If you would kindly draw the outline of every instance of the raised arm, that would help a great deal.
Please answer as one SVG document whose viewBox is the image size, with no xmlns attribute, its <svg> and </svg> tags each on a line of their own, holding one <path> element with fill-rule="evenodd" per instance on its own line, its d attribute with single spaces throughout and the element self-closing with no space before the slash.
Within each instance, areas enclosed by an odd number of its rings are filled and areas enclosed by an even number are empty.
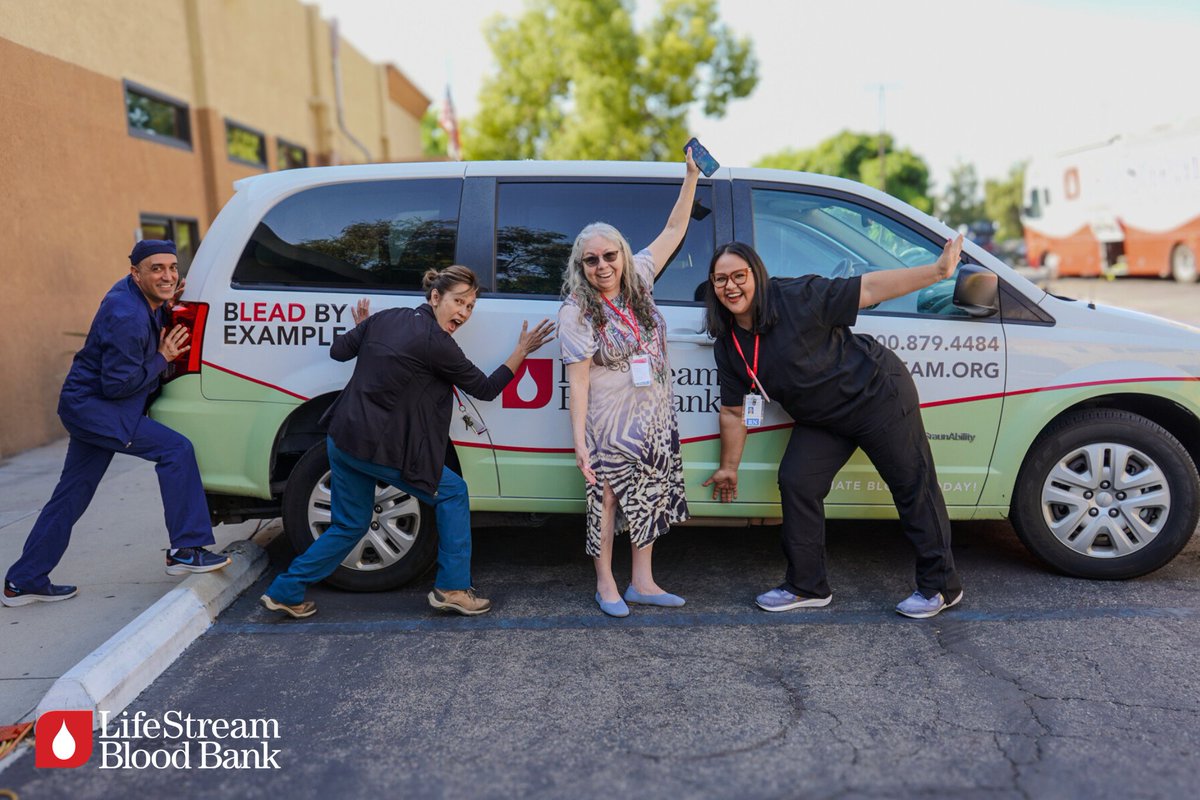
<svg viewBox="0 0 1200 800">
<path fill-rule="evenodd" d="M 661 233 L 647 248 L 653 257 L 656 277 L 663 270 L 671 256 L 683 241 L 692 211 L 696 187 L 700 171 L 693 159 L 690 147 L 686 152 L 686 171 L 684 181 L 678 198 Z"/>
<path fill-rule="evenodd" d="M 859 308 L 866 308 L 875 304 L 916 291 L 946 278 L 952 274 L 960 258 L 963 241 L 962 234 L 947 242 L 941 255 L 935 263 L 902 269 L 883 270 L 867 273 L 861 278 Z"/>
<path fill-rule="evenodd" d="M 721 502 L 731 502 L 737 498 L 737 472 L 743 452 L 747 434 L 742 418 L 743 407 L 721 406 L 719 420 L 721 450 L 719 467 L 702 485 L 706 487 L 712 485 L 712 498 Z"/>
</svg>

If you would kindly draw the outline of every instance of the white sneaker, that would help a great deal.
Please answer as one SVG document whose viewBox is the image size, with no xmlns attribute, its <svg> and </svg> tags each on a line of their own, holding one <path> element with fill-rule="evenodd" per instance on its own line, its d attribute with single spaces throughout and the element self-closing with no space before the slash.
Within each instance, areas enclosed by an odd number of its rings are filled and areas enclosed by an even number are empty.
<svg viewBox="0 0 1200 800">
<path fill-rule="evenodd" d="M 798 596 L 783 588 L 779 587 L 762 594 L 756 598 L 756 605 L 765 611 L 778 612 L 804 607 L 823 607 L 829 605 L 832 595 L 822 598 L 811 598 Z"/>
<path fill-rule="evenodd" d="M 916 591 L 909 597 L 897 605 L 895 610 L 900 614 L 915 619 L 922 619 L 934 617 L 942 611 L 956 605 L 962 600 L 963 592 L 961 591 L 950 602 L 946 602 L 941 593 L 937 593 L 933 598 L 927 598 Z"/>
</svg>

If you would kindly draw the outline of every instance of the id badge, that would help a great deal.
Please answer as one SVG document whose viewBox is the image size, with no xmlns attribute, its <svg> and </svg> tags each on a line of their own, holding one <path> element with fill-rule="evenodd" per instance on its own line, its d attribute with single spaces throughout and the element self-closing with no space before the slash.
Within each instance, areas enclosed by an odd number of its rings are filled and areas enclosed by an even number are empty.
<svg viewBox="0 0 1200 800">
<path fill-rule="evenodd" d="M 748 394 L 744 396 L 743 411 L 743 419 L 744 425 L 748 428 L 758 427 L 762 425 L 763 417 L 763 409 L 764 405 L 762 396 L 757 394 Z"/>
<path fill-rule="evenodd" d="M 637 387 L 651 386 L 652 378 L 649 355 L 636 355 L 630 359 L 630 368 L 633 385 Z"/>
</svg>

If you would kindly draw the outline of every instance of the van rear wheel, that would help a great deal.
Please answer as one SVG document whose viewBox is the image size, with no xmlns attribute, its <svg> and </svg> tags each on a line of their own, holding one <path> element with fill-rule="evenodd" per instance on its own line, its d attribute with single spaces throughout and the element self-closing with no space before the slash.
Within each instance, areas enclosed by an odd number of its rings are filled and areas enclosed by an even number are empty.
<svg viewBox="0 0 1200 800">
<path fill-rule="evenodd" d="M 398 588 L 424 573 L 437 557 L 437 534 L 434 510 L 400 489 L 386 484 L 377 484 L 372 518 L 367 532 L 325 582 L 348 591 L 384 591 Z M 303 454 L 289 477 L 283 496 L 283 519 L 286 536 L 296 553 L 303 553 L 331 524 L 331 474 L 324 440 Z"/>
<path fill-rule="evenodd" d="M 1137 414 L 1113 409 L 1086 409 L 1066 415 L 1035 442 L 1019 475 L 1011 514 L 1018 536 L 1031 552 L 1055 569 L 1074 576 L 1096 579 L 1124 579 L 1140 576 L 1164 566 L 1180 552 L 1195 531 L 1200 508 L 1197 470 L 1184 446 L 1164 428 Z"/>
</svg>

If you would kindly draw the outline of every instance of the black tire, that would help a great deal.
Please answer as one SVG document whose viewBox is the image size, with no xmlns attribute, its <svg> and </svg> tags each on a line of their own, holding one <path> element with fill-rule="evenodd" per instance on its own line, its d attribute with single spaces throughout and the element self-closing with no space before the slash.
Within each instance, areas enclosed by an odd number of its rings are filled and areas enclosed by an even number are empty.
<svg viewBox="0 0 1200 800">
<path fill-rule="evenodd" d="M 372 527 L 357 547 L 325 582 L 344 590 L 360 592 L 393 590 L 402 586 L 425 572 L 437 557 L 437 529 L 433 509 L 396 488 L 380 484 L 377 488 L 376 510 L 372 518 Z M 328 525 L 330 472 L 325 442 L 323 441 L 308 450 L 299 460 L 289 477 L 283 496 L 283 523 L 289 542 L 298 554 L 304 552 Z"/>
<path fill-rule="evenodd" d="M 1200 508 L 1197 470 L 1186 449 L 1167 430 L 1145 418 L 1129 412 L 1109 409 L 1088 409 L 1070 413 L 1046 430 L 1034 444 L 1019 474 L 1010 514 L 1019 537 L 1028 549 L 1050 566 L 1069 575 L 1094 579 L 1127 579 L 1150 573 L 1171 561 L 1185 547 L 1196 527 Z"/>
</svg>

